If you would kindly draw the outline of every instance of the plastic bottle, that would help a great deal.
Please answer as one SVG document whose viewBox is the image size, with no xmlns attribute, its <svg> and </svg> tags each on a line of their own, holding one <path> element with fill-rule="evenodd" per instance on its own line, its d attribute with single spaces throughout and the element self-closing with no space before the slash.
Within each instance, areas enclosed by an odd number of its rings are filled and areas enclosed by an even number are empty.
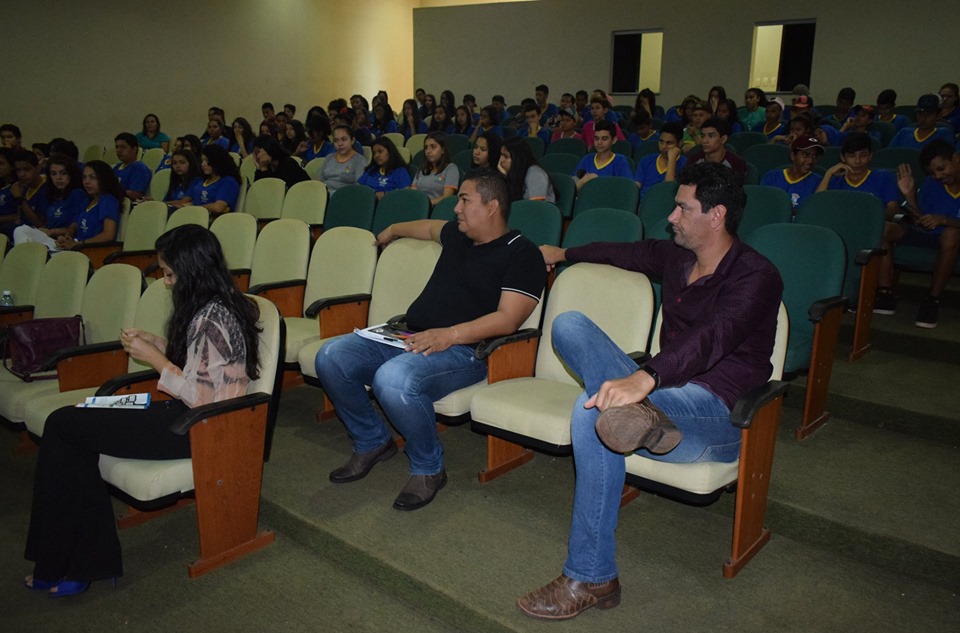
<svg viewBox="0 0 960 633">
<path fill-rule="evenodd" d="M 4 290 L 0 299 L 0 307 L 11 307 L 16 305 L 13 296 L 9 290 Z"/>
</svg>

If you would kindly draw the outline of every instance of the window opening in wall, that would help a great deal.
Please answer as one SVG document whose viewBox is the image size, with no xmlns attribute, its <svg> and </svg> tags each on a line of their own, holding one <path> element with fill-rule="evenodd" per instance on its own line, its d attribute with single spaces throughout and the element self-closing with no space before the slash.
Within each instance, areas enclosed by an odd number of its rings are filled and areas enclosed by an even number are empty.
<svg viewBox="0 0 960 633">
<path fill-rule="evenodd" d="M 756 24 L 754 32 L 752 58 L 749 82 L 750 86 L 760 88 L 768 92 L 789 92 L 796 84 L 804 84 L 810 86 L 811 73 L 816 25 L 815 20 Z"/>
<path fill-rule="evenodd" d="M 660 93 L 661 66 L 663 35 L 663 30 L 646 30 L 642 31 L 622 31 L 613 33 L 612 52 L 611 94 L 636 94 L 643 88 L 649 88 L 655 93 Z"/>
</svg>

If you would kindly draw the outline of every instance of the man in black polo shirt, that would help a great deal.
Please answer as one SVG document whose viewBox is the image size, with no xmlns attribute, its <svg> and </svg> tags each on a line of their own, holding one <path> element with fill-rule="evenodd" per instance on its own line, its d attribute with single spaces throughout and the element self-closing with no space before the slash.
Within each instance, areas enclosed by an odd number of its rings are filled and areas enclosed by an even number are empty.
<svg viewBox="0 0 960 633">
<path fill-rule="evenodd" d="M 393 505 L 398 510 L 415 510 L 429 503 L 446 482 L 442 447 L 435 426 L 434 401 L 454 391 L 484 380 L 487 365 L 474 357 L 474 345 L 484 339 L 514 333 L 535 308 L 545 284 L 544 260 L 534 244 L 508 227 L 509 195 L 505 178 L 489 168 L 468 174 L 459 190 L 455 221 L 424 220 L 391 225 L 376 238 L 381 247 L 401 237 L 438 241 L 444 249 L 425 288 L 405 313 L 408 327 L 417 332 L 408 338 L 405 350 L 349 334 L 324 344 L 316 358 L 317 376 L 354 442 L 354 453 L 344 465 L 329 474 L 335 484 L 363 479 L 375 464 L 396 454 L 397 448 L 387 424 L 372 406 L 364 385 L 370 385 L 388 420 L 405 437 L 405 450 L 410 460 L 410 478 Z"/>
</svg>

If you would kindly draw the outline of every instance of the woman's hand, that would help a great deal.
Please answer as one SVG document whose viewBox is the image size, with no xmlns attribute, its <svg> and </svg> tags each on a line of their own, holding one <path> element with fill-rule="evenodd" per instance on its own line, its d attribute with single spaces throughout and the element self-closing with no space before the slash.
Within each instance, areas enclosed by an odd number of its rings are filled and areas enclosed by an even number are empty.
<svg viewBox="0 0 960 633">
<path fill-rule="evenodd" d="M 135 329 L 121 330 L 120 340 L 125 351 L 134 359 L 149 364 L 159 372 L 169 361 L 155 343 L 157 339 L 154 335 Z"/>
</svg>

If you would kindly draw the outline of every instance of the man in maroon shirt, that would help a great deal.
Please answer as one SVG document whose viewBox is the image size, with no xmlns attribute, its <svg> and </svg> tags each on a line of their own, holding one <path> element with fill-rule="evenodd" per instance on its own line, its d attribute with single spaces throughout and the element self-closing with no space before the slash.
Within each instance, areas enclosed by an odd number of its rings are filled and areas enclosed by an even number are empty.
<svg viewBox="0 0 960 633">
<path fill-rule="evenodd" d="M 610 608 L 620 603 L 620 588 L 615 558 L 615 530 L 625 470 L 625 451 L 668 462 L 733 461 L 738 458 L 740 433 L 730 422 L 730 409 L 741 396 L 768 381 L 782 289 L 781 277 L 772 263 L 737 238 L 736 233 L 746 201 L 740 177 L 724 165 L 706 162 L 688 166 L 680 175 L 676 206 L 669 218 L 674 234 L 673 240 L 648 240 L 630 244 L 600 243 L 574 248 L 541 247 L 548 269 L 563 261 L 603 263 L 643 273 L 662 282 L 663 311 L 659 353 L 641 369 L 591 321 L 579 311 L 561 314 L 553 321 L 553 343 L 559 355 L 584 383 L 586 389 L 574 407 L 570 426 L 577 474 L 568 556 L 560 577 L 520 598 L 517 604 L 526 615 L 542 619 L 570 619 L 589 607 Z"/>
</svg>

